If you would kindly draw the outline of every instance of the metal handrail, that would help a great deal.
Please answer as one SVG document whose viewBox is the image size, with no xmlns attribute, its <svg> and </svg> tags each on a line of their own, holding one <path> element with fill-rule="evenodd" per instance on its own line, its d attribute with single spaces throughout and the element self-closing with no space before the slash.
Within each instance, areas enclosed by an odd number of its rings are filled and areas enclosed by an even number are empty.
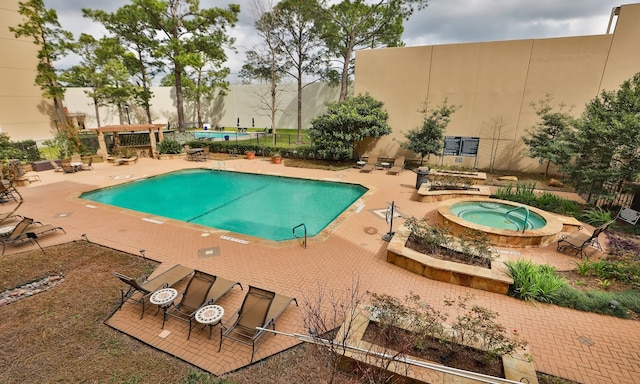
<svg viewBox="0 0 640 384">
<path fill-rule="evenodd" d="M 529 220 L 529 214 L 530 214 L 529 210 L 526 206 L 522 205 L 505 212 L 505 218 L 510 222 L 515 225 L 516 225 L 517 230 L 520 230 L 518 223 L 510 218 L 509 215 L 510 213 L 519 209 L 524 208 L 525 212 L 525 217 L 522 228 L 522 232 L 524 233 L 527 224 Z"/>
<path fill-rule="evenodd" d="M 303 223 L 292 228 L 293 235 L 297 238 L 301 238 L 300 237 L 296 235 L 296 229 L 300 227 L 303 227 L 304 229 L 303 246 L 306 250 L 307 244 L 307 229 L 305 224 Z"/>
</svg>

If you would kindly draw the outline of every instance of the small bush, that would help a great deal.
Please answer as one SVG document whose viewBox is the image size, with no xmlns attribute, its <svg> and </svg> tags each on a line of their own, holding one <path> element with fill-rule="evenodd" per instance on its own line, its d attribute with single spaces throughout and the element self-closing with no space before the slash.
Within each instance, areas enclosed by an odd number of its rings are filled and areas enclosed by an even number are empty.
<svg viewBox="0 0 640 384">
<path fill-rule="evenodd" d="M 509 261 L 504 263 L 507 266 L 509 275 L 513 278 L 514 282 L 510 287 L 509 292 L 510 295 L 527 301 L 552 302 L 553 296 L 558 290 L 567 285 L 566 281 L 555 273 L 555 268 L 548 265 L 536 265 L 532 262 L 528 260 L 519 260 L 516 262 Z"/>
<path fill-rule="evenodd" d="M 161 142 L 158 145 L 158 152 L 161 154 L 179 154 L 181 153 L 183 148 L 182 147 L 178 141 L 171 139 L 166 138 Z"/>
<path fill-rule="evenodd" d="M 599 207 L 593 207 L 595 208 L 590 208 L 586 210 L 581 214 L 579 218 L 583 221 L 596 227 L 600 226 L 609 222 L 613 220 L 612 216 L 610 212 Z"/>
</svg>

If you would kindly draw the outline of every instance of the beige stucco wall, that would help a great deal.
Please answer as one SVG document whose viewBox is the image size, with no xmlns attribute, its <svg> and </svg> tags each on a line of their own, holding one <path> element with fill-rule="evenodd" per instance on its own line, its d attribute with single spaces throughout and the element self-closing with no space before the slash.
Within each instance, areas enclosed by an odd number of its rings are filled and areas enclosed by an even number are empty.
<svg viewBox="0 0 640 384">
<path fill-rule="evenodd" d="M 397 141 L 404 141 L 403 132 L 420 126 L 423 117 L 416 111 L 426 98 L 431 108 L 441 105 L 446 100 L 461 107 L 453 116 L 444 135 L 481 137 L 478 158 L 446 156 L 431 162 L 472 167 L 532 171 L 544 171 L 537 159 L 528 158 L 522 137 L 538 120 L 531 103 L 541 100 L 547 93 L 553 97 L 552 105 L 564 104 L 573 107 L 571 113 L 578 117 L 586 104 L 604 89 L 613 90 L 640 70 L 640 53 L 637 49 L 637 38 L 640 34 L 640 4 L 622 6 L 615 30 L 613 34 L 565 38 L 539 39 L 368 50 L 358 51 L 356 55 L 356 70 L 355 93 L 368 93 L 384 102 L 389 113 L 393 134 L 370 145 L 366 150 L 381 156 L 414 155 L 401 149 Z"/>
<path fill-rule="evenodd" d="M 239 118 L 241 127 L 251 127 L 253 121 L 255 127 L 271 128 L 270 110 L 265 107 L 265 87 L 257 85 L 231 85 L 228 93 L 223 97 L 218 97 L 203 109 L 203 123 L 208 123 L 214 126 L 218 124 L 224 127 L 236 127 Z M 305 86 L 303 90 L 303 128 L 308 128 L 312 119 L 326 110 L 325 102 L 338 100 L 339 88 L 320 83 L 313 83 Z M 165 123 L 170 122 L 173 127 L 177 125 L 177 116 L 175 102 L 175 89 L 168 87 L 153 87 L 152 112 L 153 123 Z M 278 109 L 276 121 L 276 128 L 297 128 L 296 84 L 283 84 L 278 95 Z M 70 112 L 86 114 L 86 127 L 97 127 L 96 113 L 92 102 L 86 95 L 84 88 L 69 88 L 65 96 L 65 104 Z M 121 123 L 117 110 L 113 107 L 100 107 L 100 120 L 101 126 Z M 146 123 L 146 116 L 141 107 L 130 105 L 130 116 L 132 124 L 141 123 Z M 193 105 L 187 102 L 185 106 L 185 122 L 197 122 L 196 113 Z M 123 123 L 127 122 L 125 116 Z"/>
<path fill-rule="evenodd" d="M 0 10 L 0 60 L 0 130 L 8 134 L 13 141 L 29 139 L 41 140 L 51 137 L 52 125 L 52 104 L 42 98 L 41 90 L 34 83 L 36 72 L 38 47 L 29 40 L 22 38 L 17 40 L 9 30 L 8 26 L 16 26 L 22 22 L 22 17 L 17 13 L 18 1 L 3 1 Z"/>
</svg>

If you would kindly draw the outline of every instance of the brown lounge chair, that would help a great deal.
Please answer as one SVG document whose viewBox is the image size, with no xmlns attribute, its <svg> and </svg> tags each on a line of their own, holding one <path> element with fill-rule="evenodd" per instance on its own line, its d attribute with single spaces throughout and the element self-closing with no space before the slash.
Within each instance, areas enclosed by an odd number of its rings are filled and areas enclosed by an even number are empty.
<svg viewBox="0 0 640 384">
<path fill-rule="evenodd" d="M 49 224 L 43 225 L 39 222 L 34 222 L 33 218 L 24 217 L 13 229 L 12 231 L 5 236 L 0 237 L 3 247 L 2 254 L 4 254 L 7 244 L 14 244 L 20 242 L 28 241 L 33 242 L 38 236 L 48 232 L 60 230 L 67 234 L 62 227 L 57 227 Z M 37 226 L 33 224 L 39 224 Z"/>
<path fill-rule="evenodd" d="M 53 167 L 56 173 L 57 172 L 62 172 L 64 171 L 62 167 L 55 162 L 54 160 L 50 159 L 50 162 Z"/>
<path fill-rule="evenodd" d="M 253 361 L 255 350 L 255 345 L 259 338 L 264 334 L 264 330 L 270 326 L 275 330 L 275 323 L 278 318 L 288 307 L 292 301 L 298 305 L 297 300 L 274 292 L 250 286 L 241 306 L 231 317 L 236 317 L 234 322 L 230 325 L 221 324 L 220 331 L 220 338 L 219 351 L 221 350 L 223 338 L 229 338 L 252 347 L 251 362 Z"/>
<path fill-rule="evenodd" d="M 192 318 L 195 313 L 206 301 L 208 293 L 216 278 L 216 276 L 200 271 L 196 270 L 189 281 L 184 292 L 182 294 L 181 300 L 170 309 L 166 314 L 180 320 L 188 322 L 191 325 Z M 162 328 L 164 327 L 165 318 Z"/>
<path fill-rule="evenodd" d="M 182 280 L 194 272 L 193 269 L 178 264 L 164 272 L 153 278 L 139 283 L 135 279 L 116 272 L 112 272 L 113 275 L 129 286 L 128 290 L 121 290 L 121 302 L 116 310 L 119 310 L 126 301 L 130 300 L 142 304 L 141 320 L 143 318 L 145 310 L 145 304 L 151 294 L 158 289 L 170 287 Z M 135 293 L 140 293 L 141 297 L 134 297 Z"/>
<path fill-rule="evenodd" d="M 392 167 L 388 169 L 387 173 L 389 174 L 393 174 L 398 175 L 403 171 L 405 164 L 405 156 L 401 156 L 397 158 L 396 158 Z"/>
<path fill-rule="evenodd" d="M 374 170 L 377 165 L 377 159 L 378 161 L 377 155 L 370 155 L 368 158 L 367 163 L 361 168 L 361 172 L 365 172 L 369 173 Z"/>
<path fill-rule="evenodd" d="M 573 251 L 575 256 L 580 255 L 583 257 L 588 257 L 585 251 L 586 248 L 590 246 L 597 248 L 598 250 L 602 250 L 598 237 L 602 233 L 608 229 L 608 227 L 615 221 L 610 221 L 594 229 L 593 233 L 589 235 L 582 232 L 578 231 L 570 235 L 565 235 L 558 240 L 557 247 L 557 252 L 563 252 L 567 250 Z"/>
<path fill-rule="evenodd" d="M 232 289 L 235 285 L 239 286 L 242 291 L 243 288 L 240 282 L 229 280 L 215 275 L 215 280 L 208 293 L 204 303 L 199 309 L 203 306 L 209 305 L 213 305 L 222 297 Z M 189 316 L 189 333 L 187 339 L 191 338 L 190 337 L 191 331 L 198 323 L 195 319 L 195 313 L 197 310 Z M 211 338 L 211 332 L 213 324 L 209 324 L 209 338 Z"/>
</svg>

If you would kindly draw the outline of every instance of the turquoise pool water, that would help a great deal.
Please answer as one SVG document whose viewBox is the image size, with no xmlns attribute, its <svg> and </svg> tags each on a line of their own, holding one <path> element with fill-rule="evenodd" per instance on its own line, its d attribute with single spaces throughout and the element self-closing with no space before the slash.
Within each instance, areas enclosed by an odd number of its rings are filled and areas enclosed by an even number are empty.
<svg viewBox="0 0 640 384">
<path fill-rule="evenodd" d="M 226 135 L 231 139 L 235 140 L 236 137 L 241 138 L 247 137 L 250 135 L 246 133 L 232 132 L 217 132 L 206 131 L 202 132 L 195 132 L 195 139 L 224 139 Z"/>
<path fill-rule="evenodd" d="M 509 229 L 516 230 L 521 229 L 526 217 L 525 210 L 521 208 L 511 212 L 509 216 L 517 225 L 507 219 L 505 215 L 508 211 L 512 210 L 518 206 L 492 202 L 465 202 L 455 204 L 451 206 L 451 212 L 461 218 L 473 223 L 492 227 L 498 229 Z M 529 212 L 529 216 L 527 220 L 525 230 L 543 228 L 547 222 L 543 217 L 533 212 Z"/>
<path fill-rule="evenodd" d="M 80 197 L 88 200 L 188 222 L 276 241 L 294 239 L 292 229 L 302 223 L 306 225 L 308 237 L 318 234 L 348 207 L 368 190 L 360 185 L 309 180 L 275 176 L 195 169 L 175 172 L 113 187 L 83 193 Z M 300 237 L 304 233 L 301 228 L 295 231 Z"/>
</svg>

